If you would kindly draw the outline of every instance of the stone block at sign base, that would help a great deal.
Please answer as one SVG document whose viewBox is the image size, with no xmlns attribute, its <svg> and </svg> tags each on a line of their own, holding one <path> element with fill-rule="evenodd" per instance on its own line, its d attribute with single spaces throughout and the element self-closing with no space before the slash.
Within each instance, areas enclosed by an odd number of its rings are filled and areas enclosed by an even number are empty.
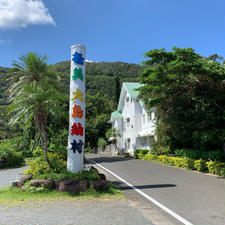
<svg viewBox="0 0 225 225">
<path fill-rule="evenodd" d="M 62 192 L 74 192 L 78 193 L 82 191 L 83 192 L 87 190 L 90 186 L 89 182 L 86 180 L 82 180 L 76 179 L 74 180 L 62 180 L 57 183 L 56 186 L 57 191 Z"/>
<path fill-rule="evenodd" d="M 102 180 L 97 180 L 92 183 L 92 186 L 96 191 L 101 190 L 108 190 L 109 189 L 109 185 L 107 181 L 105 180 L 104 180 L 100 179 Z"/>
<path fill-rule="evenodd" d="M 30 175 L 27 175 L 21 178 L 18 183 L 18 187 L 21 188 L 25 182 L 31 179 L 33 175 L 32 174 L 28 174 Z"/>
<path fill-rule="evenodd" d="M 30 181 L 30 185 L 36 187 L 42 187 L 50 189 L 54 187 L 54 181 L 50 180 L 51 179 L 46 180 L 42 179 L 33 179 Z"/>
</svg>

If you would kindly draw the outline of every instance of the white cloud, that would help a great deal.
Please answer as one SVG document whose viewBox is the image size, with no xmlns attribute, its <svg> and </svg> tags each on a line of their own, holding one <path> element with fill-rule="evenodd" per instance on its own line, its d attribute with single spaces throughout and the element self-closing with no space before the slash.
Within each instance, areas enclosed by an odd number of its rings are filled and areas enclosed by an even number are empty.
<svg viewBox="0 0 225 225">
<path fill-rule="evenodd" d="M 30 24 L 50 24 L 55 25 L 54 19 L 52 17 L 42 1 L 43 0 L 0 0 L 0 29 L 6 29 L 25 28 Z"/>
<path fill-rule="evenodd" d="M 85 62 L 94 63 L 96 63 L 98 61 L 94 61 L 86 59 Z"/>
<path fill-rule="evenodd" d="M 0 40 L 0 45 L 9 44 L 11 44 L 11 40 L 1 39 Z"/>
</svg>

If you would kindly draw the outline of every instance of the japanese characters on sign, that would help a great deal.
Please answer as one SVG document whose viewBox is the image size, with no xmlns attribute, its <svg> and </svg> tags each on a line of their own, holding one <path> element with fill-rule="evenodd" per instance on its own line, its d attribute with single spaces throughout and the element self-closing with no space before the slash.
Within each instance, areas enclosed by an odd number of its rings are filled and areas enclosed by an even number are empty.
<svg viewBox="0 0 225 225">
<path fill-rule="evenodd" d="M 73 45 L 71 48 L 71 64 L 70 87 L 70 100 L 69 127 L 68 150 L 68 154 L 67 167 L 70 171 L 74 172 L 78 172 L 82 171 L 83 167 L 83 156 L 84 152 L 83 151 L 84 147 L 85 135 L 85 50 L 85 46 L 81 45 Z"/>
</svg>

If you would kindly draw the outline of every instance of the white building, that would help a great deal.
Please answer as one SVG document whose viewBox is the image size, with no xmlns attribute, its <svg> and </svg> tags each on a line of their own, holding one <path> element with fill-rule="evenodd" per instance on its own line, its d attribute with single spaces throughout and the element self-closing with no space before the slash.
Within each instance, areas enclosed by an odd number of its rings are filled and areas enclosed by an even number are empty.
<svg viewBox="0 0 225 225">
<path fill-rule="evenodd" d="M 136 149 L 151 149 L 151 144 L 154 138 L 155 125 L 154 112 L 153 110 L 147 110 L 141 102 L 137 100 L 138 93 L 135 89 L 143 85 L 139 83 L 124 82 L 122 86 L 119 102 L 117 110 L 111 114 L 110 122 L 112 123 L 112 128 L 117 128 L 122 137 L 118 138 L 117 147 L 125 152 L 129 152 L 132 156 Z"/>
</svg>

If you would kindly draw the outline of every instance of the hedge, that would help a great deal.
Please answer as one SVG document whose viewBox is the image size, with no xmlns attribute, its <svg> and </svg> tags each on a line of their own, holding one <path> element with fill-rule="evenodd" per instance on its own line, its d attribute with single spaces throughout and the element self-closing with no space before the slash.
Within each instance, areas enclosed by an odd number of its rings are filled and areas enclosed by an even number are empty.
<svg viewBox="0 0 225 225">
<path fill-rule="evenodd" d="M 163 155 L 159 155 L 159 156 L 151 154 L 145 154 L 144 157 L 140 157 L 146 160 L 156 160 L 162 162 L 163 164 L 167 164 L 173 166 L 180 167 L 203 172 L 207 172 L 218 175 L 223 176 L 225 176 L 225 164 L 224 162 L 220 162 L 209 160 L 211 161 L 206 161 L 202 159 L 194 160 L 196 159 L 184 158 L 176 157 Z M 136 155 L 139 156 L 139 154 Z"/>
<path fill-rule="evenodd" d="M 150 151 L 147 149 L 136 149 L 134 152 L 134 158 L 139 159 L 140 159 L 144 157 L 144 155 L 145 155 Z"/>
</svg>

